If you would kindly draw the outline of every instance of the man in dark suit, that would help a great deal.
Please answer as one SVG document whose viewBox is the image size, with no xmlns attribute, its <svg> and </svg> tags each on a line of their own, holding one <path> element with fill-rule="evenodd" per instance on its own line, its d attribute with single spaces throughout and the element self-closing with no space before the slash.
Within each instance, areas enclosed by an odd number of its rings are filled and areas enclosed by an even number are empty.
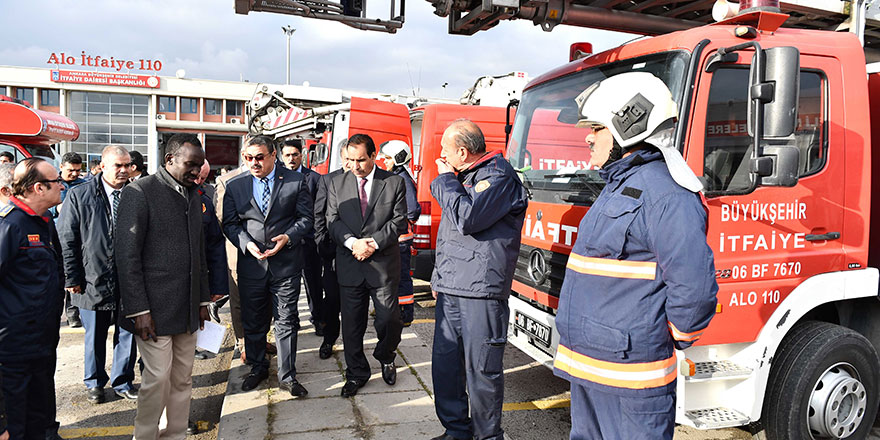
<svg viewBox="0 0 880 440">
<path fill-rule="evenodd" d="M 227 183 L 223 201 L 223 229 L 226 236 L 238 249 L 238 276 L 247 361 L 252 370 L 241 385 L 244 391 L 252 390 L 268 376 L 269 362 L 266 356 L 266 338 L 271 316 L 275 319 L 279 387 L 297 397 L 307 395 L 307 391 L 296 379 L 295 359 L 299 324 L 298 300 L 303 262 L 301 242 L 313 225 L 313 201 L 302 174 L 287 169 L 276 163 L 277 154 L 272 138 L 257 135 L 246 143 L 241 155 L 249 168 L 250 173 L 243 173 Z"/>
<path fill-rule="evenodd" d="M 333 178 L 349 170 L 349 164 L 347 158 L 347 149 L 344 145 L 340 148 L 341 168 L 325 175 L 321 175 L 317 185 L 315 201 L 315 240 L 322 267 L 322 285 L 324 293 L 323 312 L 323 341 L 319 349 L 319 357 L 326 360 L 332 356 L 333 346 L 338 338 L 340 331 L 340 306 L 339 285 L 335 266 L 336 245 L 330 236 L 325 218 L 327 201 L 327 187 Z"/>
<path fill-rule="evenodd" d="M 122 320 L 120 325 L 134 334 L 144 365 L 134 429 L 134 439 L 156 439 L 160 437 L 159 422 L 164 408 L 167 412 L 167 426 L 161 438 L 185 438 L 192 392 L 192 371 L 196 341 L 195 331 L 203 327 L 203 322 L 209 319 L 207 305 L 210 301 L 202 224 L 201 198 L 194 183 L 206 156 L 195 134 L 175 134 L 168 142 L 163 168 L 153 175 L 139 179 L 125 186 L 119 203 L 114 243 L 120 287 Z"/>
<path fill-rule="evenodd" d="M 347 151 L 351 172 L 336 176 L 329 181 L 326 211 L 326 220 L 331 237 L 337 245 L 337 274 L 341 290 L 340 294 L 343 323 L 343 338 L 346 363 L 346 382 L 342 390 L 342 397 L 353 397 L 370 377 L 370 367 L 363 352 L 363 339 L 366 328 L 369 302 L 371 297 L 376 309 L 375 324 L 378 340 L 372 356 L 381 362 L 382 378 L 391 386 L 396 382 L 395 352 L 400 341 L 402 328 L 397 292 L 400 274 L 400 254 L 398 250 L 398 236 L 406 231 L 406 209 L 404 181 L 399 177 L 377 167 L 375 163 L 377 152 L 373 140 L 365 134 L 356 134 L 349 139 Z"/>
<path fill-rule="evenodd" d="M 79 310 L 85 328 L 84 347 L 84 382 L 87 388 L 88 402 L 101 403 L 105 402 L 104 387 L 109 381 L 115 393 L 121 397 L 133 400 L 137 399 L 137 391 L 133 386 L 136 347 L 132 333 L 117 326 L 119 295 L 119 286 L 113 254 L 114 227 L 123 186 L 129 182 L 130 155 L 122 146 L 110 145 L 102 151 L 102 171 L 97 178 L 71 189 L 65 203 L 65 214 L 61 216 L 58 229 L 65 270 L 65 289 L 72 297 L 72 302 Z M 113 360 L 110 378 L 105 371 L 106 341 L 111 325 L 115 328 L 113 336 Z"/>
<path fill-rule="evenodd" d="M 302 274 L 311 315 L 310 322 L 314 325 L 316 336 L 323 336 L 325 327 L 323 289 L 321 275 L 322 267 L 315 240 L 315 229 L 312 228 L 302 242 L 304 264 Z M 299 139 L 291 139 L 283 142 L 281 149 L 281 159 L 285 166 L 289 169 L 303 174 L 311 196 L 314 202 L 316 196 L 318 181 L 321 175 L 305 166 L 303 162 L 303 141 Z"/>
</svg>

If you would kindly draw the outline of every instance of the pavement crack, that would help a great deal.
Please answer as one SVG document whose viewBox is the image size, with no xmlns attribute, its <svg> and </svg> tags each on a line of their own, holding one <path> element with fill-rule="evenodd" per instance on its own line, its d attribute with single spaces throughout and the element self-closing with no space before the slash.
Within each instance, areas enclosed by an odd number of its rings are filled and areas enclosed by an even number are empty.
<svg viewBox="0 0 880 440">
<path fill-rule="evenodd" d="M 412 365 L 400 349 L 398 347 L 397 351 L 398 355 L 403 359 L 407 367 L 412 373 L 422 388 L 426 391 L 429 396 L 433 399 L 433 395 L 432 392 L 426 384 L 422 379 L 416 369 Z"/>
</svg>

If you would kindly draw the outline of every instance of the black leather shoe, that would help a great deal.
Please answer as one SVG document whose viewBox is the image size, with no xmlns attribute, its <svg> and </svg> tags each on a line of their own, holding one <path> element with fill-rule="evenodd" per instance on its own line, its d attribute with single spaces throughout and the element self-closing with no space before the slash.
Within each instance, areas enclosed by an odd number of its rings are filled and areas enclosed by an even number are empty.
<svg viewBox="0 0 880 440">
<path fill-rule="evenodd" d="M 250 391 L 254 389 L 264 380 L 268 378 L 268 371 L 252 372 L 244 379 L 242 386 L 242 391 Z"/>
<path fill-rule="evenodd" d="M 81 320 L 77 319 L 68 319 L 68 327 L 73 328 L 79 328 L 83 327 Z"/>
<path fill-rule="evenodd" d="M 342 389 L 341 394 L 342 397 L 352 397 L 356 395 L 359 389 L 365 385 L 367 381 L 365 380 L 356 380 L 352 379 L 346 381 Z"/>
<path fill-rule="evenodd" d="M 382 372 L 382 377 L 385 382 L 389 385 L 394 385 L 396 382 L 397 375 L 396 371 L 396 367 L 393 362 L 387 364 L 383 363 L 381 368 Z"/>
<path fill-rule="evenodd" d="M 302 397 L 308 394 L 308 391 L 294 378 L 291 382 L 282 382 L 279 384 L 279 388 L 287 391 L 294 397 Z"/>
<path fill-rule="evenodd" d="M 105 395 L 103 387 L 94 387 L 96 388 L 91 388 L 87 390 L 87 400 L 91 403 L 96 404 L 105 403 Z"/>
<path fill-rule="evenodd" d="M 186 435 L 195 435 L 199 433 L 198 425 L 195 421 L 189 420 L 186 432 Z"/>
<path fill-rule="evenodd" d="M 433 438 L 430 440 L 463 440 L 465 439 L 460 439 L 452 436 L 448 434 L 444 433 L 444 434 Z"/>
<path fill-rule="evenodd" d="M 206 350 L 200 350 L 196 349 L 194 357 L 195 359 L 202 360 L 210 359 L 216 357 L 216 355 Z"/>
<path fill-rule="evenodd" d="M 320 359 L 327 359 L 331 357 L 333 351 L 332 344 L 325 342 L 323 343 L 322 343 L 319 349 L 319 355 Z"/>
<path fill-rule="evenodd" d="M 138 398 L 138 390 L 133 388 L 131 388 L 131 389 L 123 391 L 114 390 L 115 394 L 121 398 L 129 400 L 137 400 Z"/>
</svg>

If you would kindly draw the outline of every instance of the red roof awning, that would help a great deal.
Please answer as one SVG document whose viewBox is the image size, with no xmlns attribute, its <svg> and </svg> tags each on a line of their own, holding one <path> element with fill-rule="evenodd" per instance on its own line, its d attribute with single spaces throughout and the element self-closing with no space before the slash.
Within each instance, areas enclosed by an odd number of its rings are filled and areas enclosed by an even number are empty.
<svg viewBox="0 0 880 440">
<path fill-rule="evenodd" d="M 34 109 L 16 102 L 0 100 L 0 139 L 9 139 L 22 143 L 51 145 L 63 141 L 72 141 L 78 138 L 80 131 L 76 123 L 70 119 L 59 114 Z"/>
</svg>

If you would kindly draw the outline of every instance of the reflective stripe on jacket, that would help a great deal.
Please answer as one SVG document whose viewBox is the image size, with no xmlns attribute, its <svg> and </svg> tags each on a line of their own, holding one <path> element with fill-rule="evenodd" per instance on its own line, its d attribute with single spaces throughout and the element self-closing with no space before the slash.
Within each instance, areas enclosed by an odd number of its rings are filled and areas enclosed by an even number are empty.
<svg viewBox="0 0 880 440">
<path fill-rule="evenodd" d="M 715 313 L 717 286 L 715 280 L 713 254 L 706 241 L 706 214 L 698 195 L 678 186 L 671 178 L 659 152 L 655 150 L 639 150 L 599 171 L 607 184 L 580 223 L 578 235 L 567 264 L 556 320 L 560 341 L 554 364 L 556 374 L 568 380 L 623 395 L 651 395 L 666 393 L 675 386 L 676 370 L 674 347 L 686 348 L 698 339 Z"/>
</svg>

